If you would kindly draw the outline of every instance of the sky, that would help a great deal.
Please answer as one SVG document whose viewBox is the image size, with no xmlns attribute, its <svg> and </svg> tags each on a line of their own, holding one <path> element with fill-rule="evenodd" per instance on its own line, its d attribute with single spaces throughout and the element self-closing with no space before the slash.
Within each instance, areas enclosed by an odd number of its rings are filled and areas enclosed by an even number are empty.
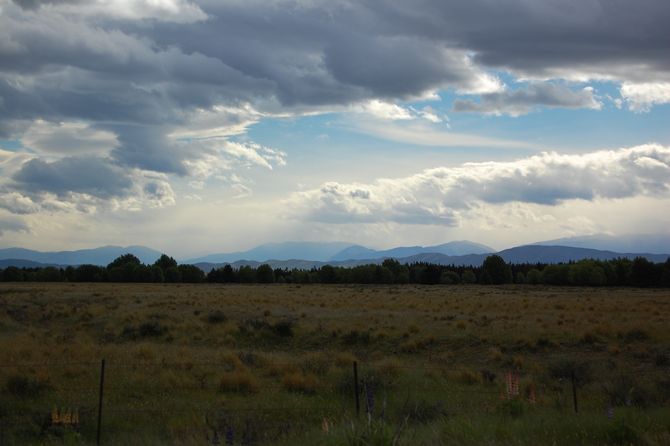
<svg viewBox="0 0 670 446">
<path fill-rule="evenodd" d="M 246 249 L 269 241 L 346 241 L 380 249 L 401 245 L 426 245 L 468 239 L 500 249 L 530 242 L 587 234 L 669 233 L 670 219 L 670 3 L 666 0 L 417 0 L 410 2 L 367 0 L 146 0 L 0 0 L 0 246 L 62 251 L 105 245 L 144 245 L 181 257 Z"/>
</svg>

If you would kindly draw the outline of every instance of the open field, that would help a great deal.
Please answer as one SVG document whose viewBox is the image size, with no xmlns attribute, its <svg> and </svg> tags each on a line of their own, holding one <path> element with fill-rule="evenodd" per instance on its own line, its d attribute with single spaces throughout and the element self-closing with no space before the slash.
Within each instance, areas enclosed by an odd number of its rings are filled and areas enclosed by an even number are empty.
<svg viewBox="0 0 670 446">
<path fill-rule="evenodd" d="M 215 435 L 222 444 L 393 444 L 473 444 L 670 444 L 670 294 L 669 290 L 522 286 L 413 286 L 56 284 L 8 283 L 0 285 L 0 444 L 95 444 L 101 360 L 106 359 L 102 427 L 102 444 L 212 444 Z M 79 414 L 79 428 L 49 425 L 52 408 Z M 355 416 L 353 361 L 359 366 L 361 416 Z M 519 395 L 508 395 L 508 374 L 519 377 Z M 574 375 L 579 412 L 575 415 L 572 387 Z"/>
</svg>

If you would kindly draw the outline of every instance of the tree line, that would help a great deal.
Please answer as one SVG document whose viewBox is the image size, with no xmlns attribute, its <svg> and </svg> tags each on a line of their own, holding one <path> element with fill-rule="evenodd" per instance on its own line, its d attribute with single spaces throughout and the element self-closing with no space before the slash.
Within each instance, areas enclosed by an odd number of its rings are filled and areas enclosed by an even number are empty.
<svg viewBox="0 0 670 446">
<path fill-rule="evenodd" d="M 386 259 L 380 264 L 370 264 L 348 267 L 326 265 L 308 270 L 273 268 L 269 265 L 233 267 L 229 265 L 213 269 L 207 274 L 195 265 L 178 264 L 175 259 L 164 254 L 151 265 L 144 264 L 133 254 L 124 254 L 106 266 L 91 265 L 69 266 L 65 268 L 48 267 L 36 268 L 8 267 L 0 271 L 0 280 L 6 282 L 126 282 L 159 283 L 274 283 L 377 284 L 538 284 L 580 286 L 609 286 L 670 287 L 670 257 L 665 263 L 654 263 L 641 256 L 634 259 L 620 258 L 605 261 L 588 260 L 559 264 L 508 264 L 498 255 L 488 256 L 481 266 L 475 267 L 423 263 L 403 264 L 393 259 Z"/>
</svg>

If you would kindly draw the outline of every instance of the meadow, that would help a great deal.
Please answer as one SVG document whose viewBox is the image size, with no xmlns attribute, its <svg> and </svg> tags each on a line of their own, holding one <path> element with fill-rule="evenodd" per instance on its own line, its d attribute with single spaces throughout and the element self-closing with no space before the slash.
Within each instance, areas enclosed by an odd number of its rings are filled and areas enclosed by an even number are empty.
<svg viewBox="0 0 670 446">
<path fill-rule="evenodd" d="M 100 444 L 203 444 L 416 445 L 451 444 L 478 445 L 670 444 L 670 293 L 667 289 L 554 287 L 535 285 L 267 285 L 68 283 L 0 283 L 0 444 L 96 444 L 102 358 L 105 362 Z M 354 380 L 355 361 L 359 380 Z"/>
</svg>

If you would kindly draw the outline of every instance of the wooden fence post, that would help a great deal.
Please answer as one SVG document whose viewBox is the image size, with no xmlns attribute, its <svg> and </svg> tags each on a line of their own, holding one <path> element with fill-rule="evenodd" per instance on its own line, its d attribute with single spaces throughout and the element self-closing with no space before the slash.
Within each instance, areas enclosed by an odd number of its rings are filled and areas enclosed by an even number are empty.
<svg viewBox="0 0 670 446">
<path fill-rule="evenodd" d="M 97 426 L 97 430 L 96 445 L 100 446 L 101 442 L 101 424 L 102 416 L 103 394 L 104 385 L 105 365 L 105 359 L 102 359 L 101 364 L 100 375 L 99 396 L 98 413 Z"/>
</svg>

